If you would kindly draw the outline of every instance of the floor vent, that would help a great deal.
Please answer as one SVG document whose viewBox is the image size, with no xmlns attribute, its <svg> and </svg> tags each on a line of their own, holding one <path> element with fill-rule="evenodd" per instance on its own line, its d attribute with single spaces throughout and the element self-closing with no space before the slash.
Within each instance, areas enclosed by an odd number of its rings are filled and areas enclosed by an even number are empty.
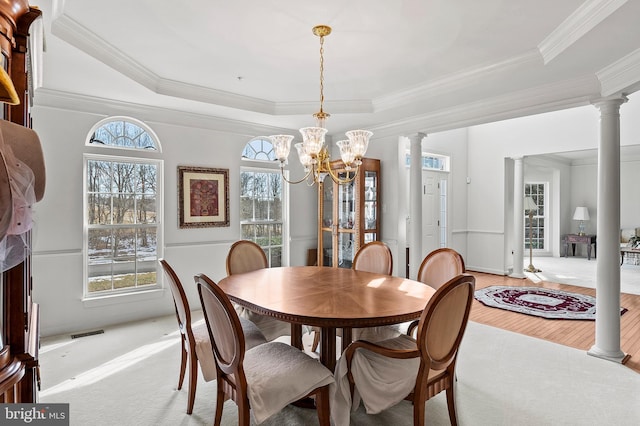
<svg viewBox="0 0 640 426">
<path fill-rule="evenodd" d="M 71 338 L 74 339 L 89 336 L 93 335 L 102 334 L 104 333 L 104 330 L 93 330 L 95 331 L 90 331 L 82 333 L 74 334 L 71 335 Z"/>
</svg>

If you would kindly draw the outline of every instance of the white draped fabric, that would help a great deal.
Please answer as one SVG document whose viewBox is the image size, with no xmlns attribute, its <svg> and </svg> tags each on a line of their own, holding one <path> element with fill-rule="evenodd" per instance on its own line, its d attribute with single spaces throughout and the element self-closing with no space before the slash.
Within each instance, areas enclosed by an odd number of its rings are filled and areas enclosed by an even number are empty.
<svg viewBox="0 0 640 426">
<path fill-rule="evenodd" d="M 331 386 L 331 415 L 335 426 L 349 426 L 351 412 L 356 410 L 362 400 L 367 413 L 372 414 L 378 413 L 398 403 L 411 393 L 414 387 L 420 361 L 419 358 L 404 360 L 389 358 L 360 348 L 354 355 L 351 367 L 355 382 L 353 402 L 350 395 L 349 382 L 347 376 L 347 364 L 344 356 L 339 360 L 335 370 L 335 384 Z M 416 341 L 409 336 L 403 335 L 398 337 L 375 343 L 381 346 L 393 349 L 416 349 Z"/>
</svg>

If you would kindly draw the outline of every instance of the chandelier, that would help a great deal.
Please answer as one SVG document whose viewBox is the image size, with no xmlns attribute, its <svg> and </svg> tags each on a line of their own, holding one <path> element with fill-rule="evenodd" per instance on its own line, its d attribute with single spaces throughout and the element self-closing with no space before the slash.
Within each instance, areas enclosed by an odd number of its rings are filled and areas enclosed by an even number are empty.
<svg viewBox="0 0 640 426">
<path fill-rule="evenodd" d="M 335 182 L 341 184 L 350 182 L 356 177 L 364 155 L 367 149 L 372 132 L 365 130 L 351 130 L 346 132 L 347 139 L 335 142 L 339 149 L 344 168 L 347 172 L 345 177 L 341 178 L 331 170 L 330 156 L 325 145 L 325 136 L 327 132 L 325 121 L 331 115 L 323 111 L 324 95 L 324 37 L 331 33 L 331 27 L 324 25 L 317 25 L 312 30 L 313 34 L 320 38 L 320 110 L 312 115 L 316 118 L 316 127 L 306 127 L 299 129 L 304 141 L 294 145 L 298 153 L 299 159 L 305 170 L 305 174 L 300 180 L 291 181 L 286 178 L 284 172 L 294 135 L 274 135 L 269 137 L 273 144 L 276 156 L 279 161 L 282 175 L 286 182 L 295 184 L 305 181 L 311 186 L 317 183 L 322 183 L 327 175 Z"/>
</svg>

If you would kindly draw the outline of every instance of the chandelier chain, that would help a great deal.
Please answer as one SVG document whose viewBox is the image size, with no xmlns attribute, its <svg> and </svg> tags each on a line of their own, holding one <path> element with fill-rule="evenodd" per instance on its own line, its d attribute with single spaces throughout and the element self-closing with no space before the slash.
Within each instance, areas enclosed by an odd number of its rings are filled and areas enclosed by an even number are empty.
<svg viewBox="0 0 640 426">
<path fill-rule="evenodd" d="M 324 42 L 324 36 L 320 36 L 320 112 L 323 113 L 324 91 L 324 46 L 323 48 Z"/>
</svg>

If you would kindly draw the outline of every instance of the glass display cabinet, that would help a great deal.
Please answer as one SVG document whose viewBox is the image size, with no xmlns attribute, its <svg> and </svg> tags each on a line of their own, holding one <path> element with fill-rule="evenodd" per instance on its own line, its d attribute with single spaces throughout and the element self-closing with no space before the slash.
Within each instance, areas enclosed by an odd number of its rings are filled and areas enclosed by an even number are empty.
<svg viewBox="0 0 640 426">
<path fill-rule="evenodd" d="M 359 247 L 368 242 L 380 239 L 380 160 L 364 158 L 356 177 L 350 182 L 342 184 L 335 183 L 329 176 L 318 188 L 319 217 L 318 265 L 351 268 L 353 258 Z M 338 160 L 331 163 L 332 172 L 341 179 L 346 179 L 353 175 L 353 171 L 346 171 L 342 162 Z"/>
</svg>

